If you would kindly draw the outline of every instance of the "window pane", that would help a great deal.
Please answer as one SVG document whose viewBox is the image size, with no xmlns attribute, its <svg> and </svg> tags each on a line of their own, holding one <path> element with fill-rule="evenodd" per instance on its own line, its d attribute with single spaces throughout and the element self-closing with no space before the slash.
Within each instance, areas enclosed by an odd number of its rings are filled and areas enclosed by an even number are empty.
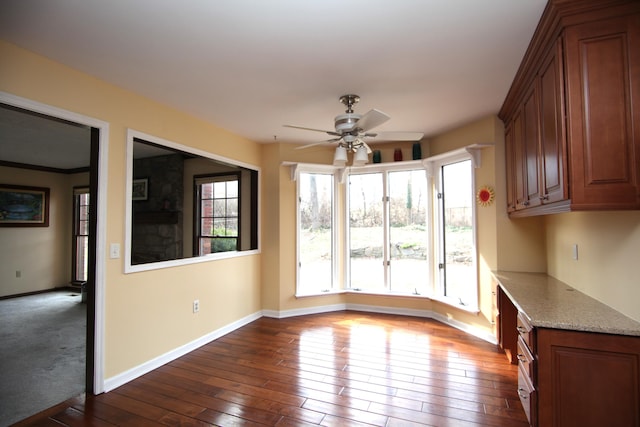
<svg viewBox="0 0 640 427">
<path fill-rule="evenodd" d="M 88 252 L 89 246 L 88 244 L 89 240 L 87 236 L 81 236 L 76 238 L 76 258 L 75 275 L 74 280 L 81 282 L 86 282 L 88 275 Z"/>
<path fill-rule="evenodd" d="M 235 251 L 237 250 L 237 238 L 202 238 L 200 241 L 200 254 L 203 255 L 213 253 Z"/>
<path fill-rule="evenodd" d="M 89 221 L 79 221 L 77 225 L 78 226 L 78 230 L 76 234 L 85 236 L 89 234 Z"/>
<path fill-rule="evenodd" d="M 233 218 L 229 219 L 227 219 L 225 225 L 225 236 L 232 236 L 236 237 L 238 234 L 238 220 Z"/>
<path fill-rule="evenodd" d="M 429 265 L 427 261 L 428 245 L 427 210 L 427 184 L 426 175 L 424 170 L 391 172 L 388 177 L 389 197 L 389 253 L 391 261 L 390 266 L 390 286 L 391 290 L 400 292 L 425 294 L 427 290 Z"/>
<path fill-rule="evenodd" d="M 229 217 L 237 217 L 238 215 L 238 200 L 234 198 L 232 199 L 227 199 L 226 204 L 226 216 Z"/>
<path fill-rule="evenodd" d="M 84 205 L 80 205 L 79 210 L 79 220 L 83 221 L 87 221 L 89 217 L 89 206 Z"/>
<path fill-rule="evenodd" d="M 355 289 L 384 290 L 385 286 L 383 259 L 384 234 L 383 227 L 384 216 L 382 198 L 383 182 L 381 173 L 350 175 L 349 180 L 349 237 L 350 259 L 350 286 Z"/>
<path fill-rule="evenodd" d="M 206 199 L 201 201 L 201 215 L 204 217 L 209 217 L 213 216 L 213 200 L 209 199 Z"/>
<path fill-rule="evenodd" d="M 206 183 L 201 185 L 201 198 L 204 199 L 209 199 L 213 198 L 213 183 Z"/>
<path fill-rule="evenodd" d="M 213 235 L 213 218 L 207 217 L 201 219 L 201 235 L 204 236 L 209 236 Z"/>
<path fill-rule="evenodd" d="M 214 218 L 213 221 L 213 233 L 211 233 L 215 236 L 225 236 L 226 234 L 226 219 L 224 218 Z"/>
<path fill-rule="evenodd" d="M 443 224 L 445 273 L 444 282 L 444 296 L 453 298 L 465 305 L 475 305 L 477 300 L 477 282 L 475 264 L 475 254 L 473 232 L 473 208 L 472 169 L 471 162 L 469 160 L 442 166 L 443 207 Z"/>
<path fill-rule="evenodd" d="M 224 199 L 215 199 L 213 204 L 214 208 L 213 211 L 213 215 L 216 217 L 225 217 L 226 215 L 226 200 Z"/>
<path fill-rule="evenodd" d="M 299 239 L 299 273 L 298 292 L 303 293 L 319 292 L 332 289 L 332 227 L 333 175 L 301 173 L 298 180 L 299 190 L 299 223 L 298 227 Z"/>
<path fill-rule="evenodd" d="M 213 183 L 214 189 L 213 194 L 215 199 L 221 198 L 223 198 L 227 197 L 226 194 L 226 182 L 224 181 L 219 181 L 221 182 L 217 182 Z"/>
<path fill-rule="evenodd" d="M 237 198 L 238 196 L 238 183 L 237 179 L 232 181 L 227 181 L 226 184 L 226 197 L 229 198 Z"/>
</svg>

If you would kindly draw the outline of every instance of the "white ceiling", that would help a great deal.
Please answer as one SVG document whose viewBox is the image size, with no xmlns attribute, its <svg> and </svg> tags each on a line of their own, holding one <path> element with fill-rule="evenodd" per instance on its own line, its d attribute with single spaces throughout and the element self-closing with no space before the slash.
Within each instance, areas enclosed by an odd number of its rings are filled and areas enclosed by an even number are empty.
<svg viewBox="0 0 640 427">
<path fill-rule="evenodd" d="M 333 131 L 333 118 L 345 110 L 338 97 L 353 92 L 362 98 L 355 111 L 362 114 L 375 107 L 392 117 L 375 131 L 421 131 L 428 137 L 499 111 L 547 0 L 101 0 L 1 0 L 0 5 L 0 38 L 129 90 L 201 118 L 257 142 L 315 142 L 326 138 L 324 134 L 282 127 L 289 124 Z"/>
</svg>

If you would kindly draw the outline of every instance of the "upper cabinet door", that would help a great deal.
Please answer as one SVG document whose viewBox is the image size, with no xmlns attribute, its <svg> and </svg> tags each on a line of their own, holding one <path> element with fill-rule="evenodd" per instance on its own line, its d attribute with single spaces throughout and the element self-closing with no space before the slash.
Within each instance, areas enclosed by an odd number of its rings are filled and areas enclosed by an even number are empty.
<svg viewBox="0 0 640 427">
<path fill-rule="evenodd" d="M 565 60 L 567 84 L 568 136 L 570 150 L 571 192 L 571 204 L 573 209 L 623 209 L 640 208 L 640 15 L 634 14 L 567 27 L 565 31 Z"/>
<path fill-rule="evenodd" d="M 525 170 L 524 176 L 525 184 L 525 196 L 524 200 L 518 200 L 518 204 L 528 208 L 540 205 L 541 201 L 540 191 L 539 134 L 539 114 L 538 91 L 537 81 L 534 81 L 524 98 L 523 109 L 524 164 Z"/>
<path fill-rule="evenodd" d="M 562 59 L 562 43 L 559 39 L 552 48 L 542 65 L 539 73 L 540 97 L 540 146 L 541 154 L 540 158 L 541 164 L 541 198 L 544 203 L 551 203 L 568 199 L 567 187 L 565 171 L 566 151 L 565 125 L 563 64 Z"/>
</svg>

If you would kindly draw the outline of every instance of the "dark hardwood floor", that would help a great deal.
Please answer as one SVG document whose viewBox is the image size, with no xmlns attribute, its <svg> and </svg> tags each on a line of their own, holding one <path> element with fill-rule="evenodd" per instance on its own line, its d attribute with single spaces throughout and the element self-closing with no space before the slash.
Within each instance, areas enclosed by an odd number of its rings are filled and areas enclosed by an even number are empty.
<svg viewBox="0 0 640 427">
<path fill-rule="evenodd" d="M 123 425 L 128 426 L 166 425 L 175 426 L 219 425 L 224 426 L 299 426 L 312 425 L 337 426 L 528 426 L 517 395 L 517 366 L 509 364 L 504 355 L 497 347 L 436 321 L 412 317 L 347 311 L 282 319 L 262 318 L 190 353 L 109 393 L 75 398 L 21 422 L 19 426 L 87 426 Z"/>
</svg>

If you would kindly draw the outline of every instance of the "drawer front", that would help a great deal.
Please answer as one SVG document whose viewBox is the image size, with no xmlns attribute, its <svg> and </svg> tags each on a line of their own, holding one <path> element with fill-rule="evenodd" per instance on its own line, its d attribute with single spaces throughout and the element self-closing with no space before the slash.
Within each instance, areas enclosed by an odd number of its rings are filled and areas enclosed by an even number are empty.
<svg viewBox="0 0 640 427">
<path fill-rule="evenodd" d="M 533 353 L 535 353 L 535 348 L 533 327 L 530 323 L 526 316 L 520 311 L 517 316 L 517 330 L 519 335 L 522 339 L 526 345 L 531 351 Z"/>
<path fill-rule="evenodd" d="M 535 377 L 534 372 L 535 365 L 535 361 L 533 356 L 523 339 L 519 336 L 517 344 L 517 357 L 519 364 L 520 368 L 526 373 L 529 378 L 532 384 Z"/>
<path fill-rule="evenodd" d="M 527 374 L 523 370 L 521 366 L 518 367 L 518 395 L 528 420 L 531 425 L 535 425 L 535 423 L 532 419 L 532 414 L 535 415 L 536 408 L 536 404 L 535 400 L 536 396 L 535 390 Z"/>
</svg>

